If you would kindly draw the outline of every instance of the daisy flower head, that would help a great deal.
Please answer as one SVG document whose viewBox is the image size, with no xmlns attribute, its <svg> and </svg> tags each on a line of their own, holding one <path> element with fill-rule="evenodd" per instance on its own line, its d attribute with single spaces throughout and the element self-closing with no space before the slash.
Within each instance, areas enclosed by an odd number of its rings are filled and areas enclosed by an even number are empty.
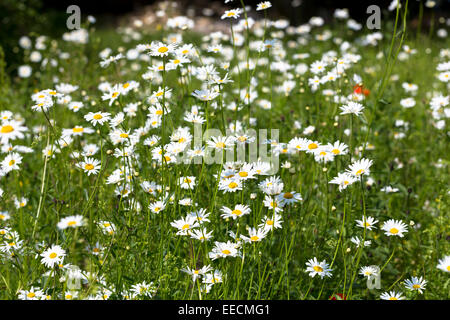
<svg viewBox="0 0 450 320">
<path fill-rule="evenodd" d="M 18 170 L 20 169 L 19 164 L 23 163 L 22 162 L 22 156 L 21 156 L 17 153 L 13 152 L 13 153 L 8 154 L 5 158 L 1 163 L 1 169 L 6 173 L 7 173 L 13 170 Z"/>
<path fill-rule="evenodd" d="M 163 201 L 158 201 L 154 202 L 149 205 L 149 209 L 154 213 L 159 213 L 165 209 L 166 205 L 167 204 Z"/>
<path fill-rule="evenodd" d="M 81 162 L 77 164 L 77 166 L 86 172 L 88 176 L 92 174 L 96 175 L 100 169 L 101 167 L 100 161 L 93 158 L 87 157 L 85 157 L 84 161 Z"/>
<path fill-rule="evenodd" d="M 272 5 L 270 1 L 264 1 L 258 4 L 257 5 L 256 11 L 266 10 L 267 9 L 271 7 L 272 7 Z"/>
<path fill-rule="evenodd" d="M 41 289 L 32 287 L 28 290 L 20 290 L 18 295 L 18 299 L 23 300 L 42 300 L 45 296 L 44 292 Z"/>
<path fill-rule="evenodd" d="M 388 292 L 385 292 L 380 295 L 380 299 L 385 300 L 403 300 L 406 298 L 399 292 L 392 291 Z"/>
<path fill-rule="evenodd" d="M 440 259 L 438 263 L 437 268 L 445 272 L 446 272 L 450 273 L 450 256 L 445 256 L 444 258 Z"/>
<path fill-rule="evenodd" d="M 250 228 L 248 229 L 249 235 L 248 237 L 246 236 L 241 235 L 241 239 L 246 242 L 251 243 L 255 242 L 259 242 L 266 237 L 269 231 L 270 230 L 268 230 L 264 228 L 257 229 L 255 228 Z"/>
<path fill-rule="evenodd" d="M 350 174 L 357 178 L 358 178 L 363 175 L 369 175 L 370 173 L 370 167 L 372 166 L 373 162 L 374 161 L 367 159 L 363 158 L 353 163 L 352 163 L 346 171 Z"/>
<path fill-rule="evenodd" d="M 185 177 L 180 177 L 179 180 L 180 187 L 183 189 L 189 189 L 193 190 L 195 186 L 195 181 L 196 177 L 192 176 L 187 176 Z"/>
<path fill-rule="evenodd" d="M 277 229 L 282 227 L 282 223 L 283 221 L 281 215 L 280 215 L 276 213 L 268 216 L 263 217 L 261 220 L 262 223 L 258 225 L 259 228 L 263 228 L 270 231 L 270 230 Z"/>
<path fill-rule="evenodd" d="M 404 237 L 403 233 L 405 233 L 409 230 L 407 230 L 407 225 L 400 220 L 397 220 L 391 219 L 387 221 L 386 221 L 381 228 L 384 232 L 385 230 L 385 235 L 390 236 L 395 236 Z"/>
<path fill-rule="evenodd" d="M 63 230 L 69 228 L 75 228 L 83 226 L 85 222 L 83 216 L 79 215 L 74 215 L 76 216 L 71 216 L 63 218 L 60 221 L 57 225 L 58 229 Z"/>
<path fill-rule="evenodd" d="M 378 276 L 379 272 L 379 268 L 375 266 L 365 266 L 361 267 L 359 274 L 365 276 L 363 277 L 368 277 L 366 278 L 371 279 Z"/>
<path fill-rule="evenodd" d="M 425 289 L 427 282 L 423 277 L 414 277 L 414 276 L 410 279 L 405 280 L 404 284 L 406 288 L 413 291 L 418 291 L 421 295 Z"/>
<path fill-rule="evenodd" d="M 237 9 L 227 10 L 221 17 L 222 21 L 224 19 L 234 18 L 235 19 L 239 18 L 240 14 L 242 13 L 242 9 L 238 8 Z"/>
<path fill-rule="evenodd" d="M 324 259 L 320 264 L 315 256 L 313 259 L 311 259 L 306 263 L 307 267 L 306 272 L 309 272 L 309 276 L 314 278 L 317 274 L 318 275 L 322 278 L 327 277 L 331 277 L 331 273 L 332 269 L 330 269 L 328 265 Z"/>
<path fill-rule="evenodd" d="M 96 126 L 96 124 L 98 124 L 102 125 L 110 120 L 110 113 L 104 112 L 89 112 L 88 114 L 83 117 L 88 121 L 92 123 L 92 125 Z"/>
<path fill-rule="evenodd" d="M 237 204 L 233 210 L 225 206 L 222 207 L 221 210 L 224 213 L 220 216 L 225 219 L 230 218 L 234 220 L 250 213 L 251 211 L 250 207 L 246 205 Z"/>
<path fill-rule="evenodd" d="M 157 41 L 158 42 L 153 42 L 150 47 L 150 55 L 152 56 L 165 57 L 174 52 L 175 52 L 177 45 L 173 43 L 167 44 Z"/>
<path fill-rule="evenodd" d="M 338 176 L 333 178 L 329 183 L 332 184 L 337 184 L 339 187 L 339 191 L 345 190 L 348 186 L 353 184 L 353 183 L 358 180 L 353 176 L 350 174 L 346 172 L 342 172 L 344 173 L 338 173 Z"/>
<path fill-rule="evenodd" d="M 301 194 L 294 191 L 290 191 L 292 192 L 288 192 L 280 193 L 277 197 L 279 201 L 284 203 L 284 205 L 294 204 L 295 203 L 303 200 Z"/>
<path fill-rule="evenodd" d="M 202 101 L 210 101 L 214 99 L 218 96 L 219 96 L 219 92 L 215 91 L 207 90 L 195 90 L 192 94 L 193 96 Z"/>
<path fill-rule="evenodd" d="M 41 262 L 43 264 L 47 267 L 51 268 L 62 263 L 63 260 L 66 254 L 65 250 L 63 249 L 58 245 L 51 245 L 53 246 L 46 250 L 40 255 L 42 257 Z"/>
<path fill-rule="evenodd" d="M 238 245 L 235 243 L 230 242 L 232 241 L 223 242 L 219 242 L 215 241 L 215 246 L 209 254 L 209 257 L 213 260 L 220 258 L 233 257 L 240 256 L 240 253 L 238 249 Z"/>
<path fill-rule="evenodd" d="M 186 217 L 178 220 L 176 220 L 170 223 L 172 227 L 176 228 L 178 230 L 176 234 L 179 235 L 190 235 L 190 231 L 194 228 L 198 227 L 198 222 L 196 217 L 191 215 L 187 215 Z"/>
<path fill-rule="evenodd" d="M 378 221 L 372 217 L 369 216 L 365 217 L 363 216 L 361 220 L 356 220 L 357 224 L 357 226 L 363 228 L 367 228 L 368 230 L 372 230 L 372 228 L 376 228 L 375 225 Z"/>
<path fill-rule="evenodd" d="M 347 104 L 343 106 L 340 107 L 341 111 L 340 115 L 341 114 L 353 114 L 357 116 L 359 116 L 364 108 L 365 107 L 361 104 L 360 103 L 351 101 Z"/>
</svg>

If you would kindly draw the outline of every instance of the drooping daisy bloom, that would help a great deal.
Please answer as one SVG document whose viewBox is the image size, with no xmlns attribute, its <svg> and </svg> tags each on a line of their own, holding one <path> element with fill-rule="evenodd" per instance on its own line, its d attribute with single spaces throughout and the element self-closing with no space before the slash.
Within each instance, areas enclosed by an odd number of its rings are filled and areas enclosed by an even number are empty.
<svg viewBox="0 0 450 320">
<path fill-rule="evenodd" d="M 374 217 L 367 216 L 364 219 L 364 215 L 361 220 L 356 220 L 358 226 L 362 228 L 367 228 L 368 230 L 372 230 L 372 228 L 376 228 L 374 225 L 379 221 L 373 218 Z"/>
<path fill-rule="evenodd" d="M 42 257 L 41 262 L 43 264 L 47 267 L 51 268 L 62 263 L 63 260 L 66 254 L 65 250 L 63 249 L 58 245 L 51 245 L 53 246 L 46 250 L 42 253 L 39 255 Z"/>
<path fill-rule="evenodd" d="M 345 170 L 349 173 L 354 176 L 358 178 L 362 175 L 369 175 L 370 173 L 370 168 L 373 163 L 373 161 L 368 159 L 362 158 L 362 159 L 355 162 L 350 165 L 349 169 Z"/>
<path fill-rule="evenodd" d="M 225 219 L 227 218 L 231 218 L 234 220 L 245 215 L 249 214 L 251 211 L 250 207 L 246 205 L 237 204 L 233 210 L 225 206 L 221 207 L 221 211 L 225 213 L 220 216 Z"/>
<path fill-rule="evenodd" d="M 101 167 L 101 163 L 100 161 L 93 158 L 85 157 L 84 161 L 81 162 L 77 164 L 77 166 L 86 172 L 88 176 L 92 174 L 96 175 L 100 169 Z"/>
<path fill-rule="evenodd" d="M 79 215 L 74 215 L 76 216 L 71 216 L 63 218 L 60 221 L 57 225 L 58 229 L 63 230 L 70 227 L 73 228 L 80 227 L 84 225 L 84 220 L 83 216 Z"/>
<path fill-rule="evenodd" d="M 213 260 L 220 258 L 233 257 L 240 256 L 240 253 L 238 249 L 239 246 L 235 243 L 230 242 L 232 241 L 223 242 L 219 242 L 215 241 L 215 246 L 209 254 L 209 257 Z"/>
<path fill-rule="evenodd" d="M 445 272 L 450 272 L 450 256 L 445 256 L 444 258 L 440 259 L 438 263 L 437 268 Z"/>
<path fill-rule="evenodd" d="M 99 221 L 97 224 L 101 229 L 104 234 L 106 234 L 113 235 L 116 229 L 115 225 L 111 222 L 101 220 L 103 221 Z"/>
<path fill-rule="evenodd" d="M 423 277 L 414 277 L 414 276 L 410 279 L 405 280 L 404 284 L 406 288 L 413 291 L 415 290 L 422 294 L 425 289 L 427 282 Z"/>
<path fill-rule="evenodd" d="M 404 300 L 405 298 L 406 297 L 402 296 L 402 293 L 393 291 L 389 291 L 391 292 L 385 292 L 380 295 L 380 299 L 385 300 Z"/>
<path fill-rule="evenodd" d="M 313 259 L 311 259 L 306 263 L 307 267 L 306 272 L 309 272 L 309 276 L 314 278 L 316 276 L 314 275 L 318 275 L 322 278 L 327 277 L 331 277 L 331 273 L 332 269 L 330 269 L 328 265 L 324 259 L 320 264 L 315 256 Z"/>
<path fill-rule="evenodd" d="M 364 108 L 362 104 L 355 102 L 351 101 L 346 105 L 340 107 L 340 109 L 343 111 L 339 114 L 354 114 L 357 116 L 359 116 Z"/>
<path fill-rule="evenodd" d="M 90 122 L 91 122 L 95 127 L 98 122 L 101 125 L 110 120 L 110 113 L 104 112 L 100 112 L 92 113 L 94 112 L 89 112 L 88 114 L 84 116 L 85 119 Z"/>
<path fill-rule="evenodd" d="M 386 221 L 381 228 L 381 229 L 385 231 L 385 235 L 390 236 L 395 236 L 404 237 L 403 233 L 407 232 L 407 225 L 400 220 L 397 220 L 391 219 L 387 221 Z"/>
</svg>

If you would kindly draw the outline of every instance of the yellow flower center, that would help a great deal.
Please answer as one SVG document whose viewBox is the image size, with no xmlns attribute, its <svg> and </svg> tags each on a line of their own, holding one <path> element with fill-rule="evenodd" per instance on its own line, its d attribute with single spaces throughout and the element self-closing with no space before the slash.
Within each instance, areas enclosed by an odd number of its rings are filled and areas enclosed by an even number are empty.
<svg viewBox="0 0 450 320">
<path fill-rule="evenodd" d="M 86 170 L 93 170 L 94 169 L 94 165 L 90 164 L 86 164 L 85 167 Z"/>
<path fill-rule="evenodd" d="M 255 235 L 256 236 L 253 236 L 249 239 L 252 241 L 258 241 L 259 239 L 259 237 Z"/>
<path fill-rule="evenodd" d="M 243 177 L 247 177 L 248 175 L 248 173 L 243 171 L 241 172 L 239 172 L 239 176 Z"/>
<path fill-rule="evenodd" d="M 225 249 L 226 250 L 222 250 L 222 253 L 226 255 L 229 255 L 231 252 L 229 250 Z"/>
<path fill-rule="evenodd" d="M 66 224 L 69 226 L 73 226 L 76 225 L 76 221 L 70 221 Z"/>
<path fill-rule="evenodd" d="M 1 133 L 9 133 L 15 130 L 14 129 L 11 125 L 4 125 L 6 126 L 2 126 L 1 131 Z"/>
<path fill-rule="evenodd" d="M 48 256 L 52 259 L 53 259 L 57 257 L 57 254 L 53 252 Z"/>
<path fill-rule="evenodd" d="M 449 271 L 450 273 L 450 265 L 448 267 L 447 265 L 447 269 L 446 267 L 447 271 Z"/>
<path fill-rule="evenodd" d="M 104 117 L 100 114 L 95 114 L 93 117 L 93 119 L 98 120 L 103 118 Z"/>
<path fill-rule="evenodd" d="M 421 286 L 418 284 L 414 284 L 413 287 L 415 289 L 419 289 Z"/>
<path fill-rule="evenodd" d="M 232 189 L 233 189 L 237 187 L 238 187 L 238 184 L 236 182 L 232 182 L 227 186 Z"/>
<path fill-rule="evenodd" d="M 191 182 L 192 181 L 188 178 L 187 178 L 183 180 L 185 181 L 183 182 L 190 184 Z"/>
<path fill-rule="evenodd" d="M 272 220 L 267 220 L 266 224 L 269 225 L 273 225 L 274 223 L 274 221 Z"/>
<path fill-rule="evenodd" d="M 29 292 L 27 295 L 28 298 L 34 298 L 35 297 L 35 293 L 33 292 Z"/>
<path fill-rule="evenodd" d="M 13 166 L 15 164 L 15 160 L 11 160 L 9 163 L 9 166 Z"/>
<path fill-rule="evenodd" d="M 125 88 L 129 87 L 130 84 L 129 83 L 125 83 L 123 86 L 123 88 L 127 89 Z"/>
<path fill-rule="evenodd" d="M 390 297 L 389 300 L 399 300 L 395 297 Z"/>
<path fill-rule="evenodd" d="M 74 133 L 79 133 L 84 131 L 84 128 L 82 127 L 77 127 L 73 128 L 73 130 Z"/>
<path fill-rule="evenodd" d="M 185 224 L 184 226 L 183 224 L 182 230 L 185 230 L 190 228 L 190 225 L 189 224 Z"/>
<path fill-rule="evenodd" d="M 313 269 L 317 272 L 323 272 L 323 268 L 319 266 L 314 266 Z"/>
<path fill-rule="evenodd" d="M 168 51 L 169 49 L 167 47 L 163 46 L 164 47 L 160 47 L 158 50 L 159 53 L 164 53 Z"/>
<path fill-rule="evenodd" d="M 121 133 L 120 136 L 122 138 L 128 138 L 129 135 L 126 133 Z"/>
<path fill-rule="evenodd" d="M 225 143 L 221 142 L 217 142 L 219 143 L 216 143 L 216 147 L 219 148 L 224 148 L 225 147 Z"/>
<path fill-rule="evenodd" d="M 119 92 L 115 92 L 112 94 L 112 98 L 116 98 L 119 94 Z"/>
<path fill-rule="evenodd" d="M 310 150 L 318 148 L 318 145 L 316 143 L 312 143 L 308 145 L 308 149 L 310 149 Z"/>
<path fill-rule="evenodd" d="M 400 231 L 399 230 L 395 228 L 391 228 L 390 231 L 392 234 L 396 234 Z"/>
<path fill-rule="evenodd" d="M 338 155 L 340 152 L 341 151 L 337 149 L 333 149 L 332 152 L 333 154 Z"/>
<path fill-rule="evenodd" d="M 181 61 L 178 59 L 174 59 L 176 60 L 173 60 L 174 65 L 175 64 L 179 64 Z"/>
<path fill-rule="evenodd" d="M 355 175 L 358 176 L 362 174 L 363 172 L 364 174 L 364 169 L 359 169 L 356 173 Z"/>
<path fill-rule="evenodd" d="M 232 214 L 238 216 L 242 214 L 242 212 L 243 211 L 239 210 L 236 209 L 232 211 Z"/>
<path fill-rule="evenodd" d="M 226 15 L 229 17 L 231 17 L 235 15 L 235 13 L 234 12 L 230 12 Z"/>
</svg>

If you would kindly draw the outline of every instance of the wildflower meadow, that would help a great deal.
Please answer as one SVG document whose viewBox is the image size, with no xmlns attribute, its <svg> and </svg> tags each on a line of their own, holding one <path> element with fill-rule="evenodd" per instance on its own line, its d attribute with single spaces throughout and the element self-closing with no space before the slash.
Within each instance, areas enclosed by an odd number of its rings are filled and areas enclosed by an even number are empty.
<svg viewBox="0 0 450 320">
<path fill-rule="evenodd" d="M 221 14 L 208 17 L 213 31 L 203 32 L 198 26 L 201 16 L 184 14 L 174 1 L 159 2 L 152 27 L 138 18 L 114 28 L 102 28 L 95 16 L 73 10 L 64 32 L 58 37 L 33 32 L 19 36 L 12 47 L 0 45 L 0 300 L 180 300 L 445 300 L 450 298 L 449 118 L 450 114 L 450 17 L 439 17 L 433 1 L 420 1 L 419 17 L 409 10 L 418 1 L 395 0 L 387 7 L 374 6 L 363 21 L 351 18 L 348 8 L 336 8 L 328 18 L 313 16 L 298 26 L 272 12 L 275 1 L 249 5 L 242 0 L 225 0 Z M 17 63 L 5 58 L 11 48 Z M 432 14 L 433 24 L 424 19 Z M 301 10 L 301 4 L 290 9 Z"/>
</svg>

